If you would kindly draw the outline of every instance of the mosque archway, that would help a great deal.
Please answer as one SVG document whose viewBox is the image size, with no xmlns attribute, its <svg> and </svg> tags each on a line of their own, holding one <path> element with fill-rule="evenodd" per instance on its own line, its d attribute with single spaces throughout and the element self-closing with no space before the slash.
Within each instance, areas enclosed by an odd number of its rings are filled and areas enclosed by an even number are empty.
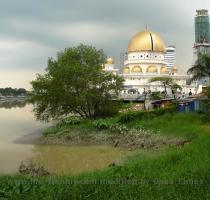
<svg viewBox="0 0 210 200">
<path fill-rule="evenodd" d="M 149 66 L 146 71 L 148 73 L 158 73 L 158 70 L 156 66 Z"/>
<path fill-rule="evenodd" d="M 131 70 L 132 73 L 142 73 L 142 68 L 139 66 L 134 66 Z"/>
</svg>

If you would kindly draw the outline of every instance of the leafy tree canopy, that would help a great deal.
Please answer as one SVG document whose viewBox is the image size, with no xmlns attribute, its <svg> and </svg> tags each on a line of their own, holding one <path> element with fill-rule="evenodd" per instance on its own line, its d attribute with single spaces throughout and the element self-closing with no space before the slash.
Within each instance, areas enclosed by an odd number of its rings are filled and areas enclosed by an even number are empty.
<svg viewBox="0 0 210 200">
<path fill-rule="evenodd" d="M 49 58 L 48 61 L 48 65 L 46 69 L 46 73 L 43 75 L 38 74 L 35 80 L 31 82 L 33 88 L 31 98 L 34 103 L 34 109 L 36 117 L 40 120 L 47 120 L 70 114 L 70 113 L 77 114 L 84 118 L 96 118 L 96 117 L 109 115 L 118 110 L 113 99 L 116 99 L 123 86 L 123 79 L 113 74 L 102 71 L 102 66 L 105 62 L 106 56 L 102 50 L 98 50 L 92 46 L 80 45 L 72 48 L 67 48 L 57 54 L 57 59 Z"/>
<path fill-rule="evenodd" d="M 165 98 L 167 97 L 167 88 L 168 86 L 171 90 L 173 95 L 174 95 L 174 99 L 176 99 L 176 94 L 177 90 L 180 90 L 181 92 L 182 88 L 182 87 L 175 82 L 174 81 L 171 77 L 153 77 L 155 78 L 151 78 L 150 81 L 151 82 L 161 82 L 161 84 L 162 84 L 164 88 Z"/>
<path fill-rule="evenodd" d="M 193 81 L 199 80 L 206 77 L 210 77 L 210 56 L 209 56 L 205 54 L 200 54 L 202 53 L 198 54 L 198 57 L 194 65 L 188 70 L 188 74 L 192 75 L 192 77 L 190 81 L 192 82 Z"/>
<path fill-rule="evenodd" d="M 205 99 L 204 102 L 206 104 L 208 112 L 210 112 L 210 86 L 206 87 L 206 89 L 204 91 L 204 93 L 207 97 L 206 101 Z M 210 119 L 209 118 L 209 120 L 210 120 Z"/>
</svg>

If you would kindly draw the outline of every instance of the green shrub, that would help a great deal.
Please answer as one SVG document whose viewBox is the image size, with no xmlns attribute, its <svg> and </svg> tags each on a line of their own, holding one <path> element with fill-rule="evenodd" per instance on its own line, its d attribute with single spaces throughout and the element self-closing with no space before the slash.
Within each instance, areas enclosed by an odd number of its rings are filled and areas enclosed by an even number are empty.
<svg viewBox="0 0 210 200">
<path fill-rule="evenodd" d="M 128 123 L 132 122 L 135 118 L 135 113 L 128 112 L 130 113 L 125 113 L 121 115 L 118 121 L 120 123 L 124 123 L 122 124 L 127 123 Z"/>
<path fill-rule="evenodd" d="M 111 131 L 119 134 L 124 134 L 128 133 L 128 129 L 125 125 L 121 125 L 116 123 L 117 124 L 113 124 L 110 128 Z"/>
<path fill-rule="evenodd" d="M 103 118 L 110 117 L 117 115 L 119 110 L 122 106 L 122 103 L 119 101 L 111 101 L 109 102 L 108 102 L 101 107 L 100 106 L 100 110 L 96 110 L 95 115 L 97 117 Z"/>
<path fill-rule="evenodd" d="M 95 120 L 93 123 L 93 126 L 99 130 L 102 130 L 112 128 L 110 127 L 114 124 L 113 123 L 111 120 L 107 119 L 97 119 L 99 120 Z"/>
<path fill-rule="evenodd" d="M 45 130 L 43 133 L 44 136 L 52 135 L 57 134 L 57 133 L 59 130 L 58 126 L 53 126 L 55 127 L 51 127 Z"/>
<path fill-rule="evenodd" d="M 122 114 L 121 115 L 119 118 L 118 122 L 122 124 L 132 123 L 130 122 L 137 120 L 142 120 L 144 118 L 150 119 L 158 116 L 161 116 L 167 113 L 173 113 L 175 111 L 174 108 L 168 108 L 166 109 L 160 108 L 152 111 L 146 112 L 148 111 L 142 112 L 143 111 L 139 112 L 130 112 Z"/>
<path fill-rule="evenodd" d="M 62 124 L 69 125 L 79 125 L 81 121 L 82 120 L 78 117 L 74 116 L 69 116 L 71 117 L 68 117 L 63 120 L 62 119 Z"/>
<path fill-rule="evenodd" d="M 122 124 L 126 124 L 131 122 L 137 119 L 139 120 L 143 118 L 145 116 L 145 112 L 127 112 L 129 113 L 125 113 L 121 114 L 120 118 L 119 118 L 118 122 Z"/>
<path fill-rule="evenodd" d="M 101 130 L 108 130 L 112 132 L 115 132 L 119 134 L 124 134 L 128 132 L 128 130 L 126 126 L 124 125 L 119 124 L 116 122 L 111 121 L 113 120 L 107 119 L 98 119 L 100 120 L 95 120 L 93 123 L 93 125 L 96 129 Z"/>
<path fill-rule="evenodd" d="M 196 113 L 199 114 L 205 114 L 205 111 L 203 110 L 197 110 Z"/>
</svg>

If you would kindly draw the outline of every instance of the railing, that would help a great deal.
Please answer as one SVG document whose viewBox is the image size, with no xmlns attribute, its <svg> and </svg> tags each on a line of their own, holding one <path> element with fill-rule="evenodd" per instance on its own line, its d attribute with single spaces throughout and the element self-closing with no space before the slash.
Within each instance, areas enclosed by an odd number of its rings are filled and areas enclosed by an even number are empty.
<svg viewBox="0 0 210 200">
<path fill-rule="evenodd" d="M 146 95 L 140 94 L 120 94 L 119 97 L 120 99 L 127 100 L 145 100 L 145 96 Z M 189 94 L 177 94 L 176 97 L 182 99 L 189 97 Z M 174 98 L 174 95 L 172 94 L 167 94 L 166 97 L 168 99 Z M 148 95 L 146 97 L 147 98 L 150 96 Z"/>
</svg>

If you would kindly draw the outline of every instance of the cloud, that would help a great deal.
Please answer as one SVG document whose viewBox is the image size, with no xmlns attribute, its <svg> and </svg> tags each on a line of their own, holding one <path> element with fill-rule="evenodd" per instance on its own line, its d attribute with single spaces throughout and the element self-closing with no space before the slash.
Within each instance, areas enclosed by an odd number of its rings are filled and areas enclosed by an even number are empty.
<svg viewBox="0 0 210 200">
<path fill-rule="evenodd" d="M 39 70 L 43 64 L 47 62 L 47 57 L 52 56 L 53 54 L 56 50 L 52 48 L 40 44 L 25 40 L 19 40 L 11 38 L 0 38 L 0 60 L 1 66 L 0 64 L 0 69 L 6 69 L 11 67 L 13 69 L 21 69 L 34 68 L 37 66 L 39 66 Z"/>
<path fill-rule="evenodd" d="M 108 0 L 104 1 L 92 0 L 79 0 L 75 1 L 71 0 L 38 0 L 34 1 L 30 0 L 22 0 L 20 1 L 9 0 L 5 1 L 0 1 L 0 11 L 1 15 L 0 22 L 1 29 L 0 36 L 0 74 L 5 73 L 7 69 L 9 73 L 16 73 L 20 69 L 22 75 L 24 70 L 33 74 L 42 70 L 46 67 L 47 58 L 55 56 L 57 51 L 63 50 L 66 47 L 74 46 L 80 43 L 90 44 L 103 49 L 110 56 L 114 57 L 116 63 L 119 65 L 120 56 L 120 52 L 125 51 L 130 38 L 137 32 L 143 30 L 147 24 L 150 30 L 158 32 L 167 45 L 172 44 L 176 45 L 177 49 L 177 65 L 184 72 L 192 64 L 194 36 L 194 20 L 195 10 L 201 8 L 210 8 L 209 4 L 209 0 L 197 0 L 193 1 L 189 0 L 184 1 L 182 0 L 171 1 L 165 0 Z M 22 77 L 27 87 L 28 83 L 28 78 Z"/>
</svg>

